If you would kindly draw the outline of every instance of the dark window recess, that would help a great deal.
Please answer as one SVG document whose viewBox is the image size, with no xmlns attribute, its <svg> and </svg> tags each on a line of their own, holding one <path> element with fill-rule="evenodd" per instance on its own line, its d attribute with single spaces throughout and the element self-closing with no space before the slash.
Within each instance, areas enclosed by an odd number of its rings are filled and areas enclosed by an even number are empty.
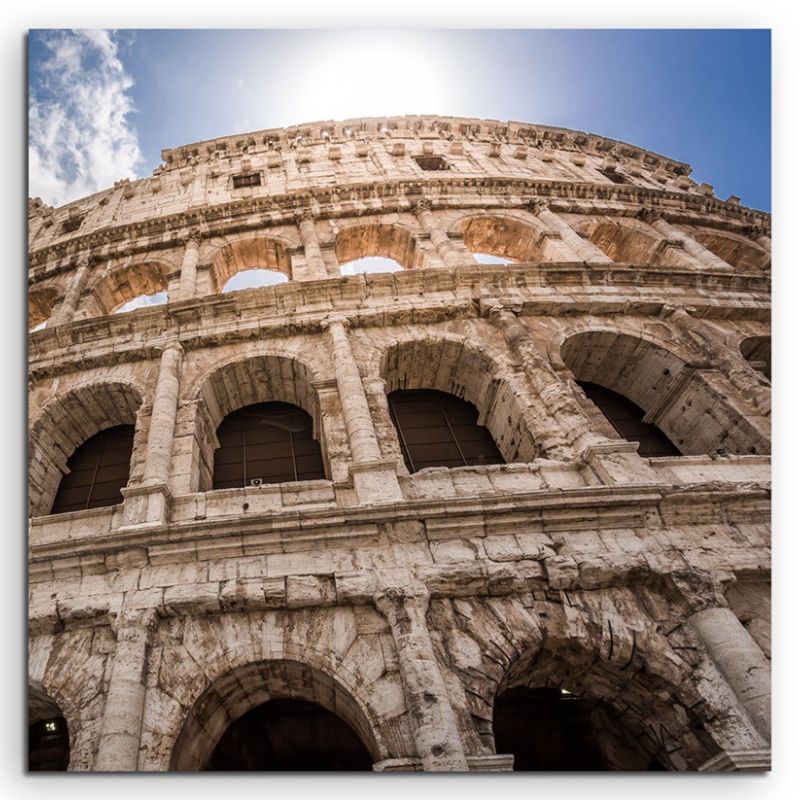
<svg viewBox="0 0 800 800">
<path fill-rule="evenodd" d="M 89 439 L 74 452 L 67 462 L 69 472 L 62 479 L 52 507 L 52 514 L 115 505 L 123 501 L 121 490 L 128 482 L 134 435 L 134 428 L 131 424 L 105 429 Z"/>
<path fill-rule="evenodd" d="M 413 158 L 422 170 L 429 171 L 438 171 L 447 170 L 449 166 L 446 160 L 442 156 L 426 155 L 416 156 Z"/>
<path fill-rule="evenodd" d="M 62 232 L 67 233 L 72 232 L 76 230 L 80 227 L 82 223 L 84 218 L 80 216 L 76 217 L 72 217 L 64 221 L 62 225 Z"/>
<path fill-rule="evenodd" d="M 456 467 L 505 463 L 489 431 L 477 423 L 478 412 L 474 405 L 446 393 L 433 390 L 398 390 L 389 394 L 388 398 L 391 415 L 398 433 L 405 462 L 410 472 L 415 472 L 427 467 Z"/>
<path fill-rule="evenodd" d="M 213 490 L 275 483 L 325 479 L 323 462 L 319 443 L 313 437 L 313 421 L 309 414 L 297 406 L 281 402 L 268 402 L 248 406 L 229 414 L 218 427 L 217 434 L 220 446 L 215 452 Z"/>
<path fill-rule="evenodd" d="M 623 439 L 640 443 L 638 453 L 645 457 L 673 456 L 682 454 L 656 425 L 642 421 L 646 413 L 635 404 L 623 396 L 604 387 L 590 382 L 578 382 L 588 398 L 596 405 Z"/>
<path fill-rule="evenodd" d="M 621 173 L 615 170 L 606 169 L 599 170 L 601 174 L 616 184 L 623 184 L 627 183 L 626 177 Z"/>
<path fill-rule="evenodd" d="M 262 185 L 261 184 L 261 178 L 260 173 L 247 174 L 237 175 L 233 177 L 233 188 L 235 189 Z"/>
<path fill-rule="evenodd" d="M 63 717 L 37 721 L 29 726 L 28 733 L 28 771 L 66 771 L 68 767 L 70 754 L 68 732 L 66 723 Z"/>
</svg>

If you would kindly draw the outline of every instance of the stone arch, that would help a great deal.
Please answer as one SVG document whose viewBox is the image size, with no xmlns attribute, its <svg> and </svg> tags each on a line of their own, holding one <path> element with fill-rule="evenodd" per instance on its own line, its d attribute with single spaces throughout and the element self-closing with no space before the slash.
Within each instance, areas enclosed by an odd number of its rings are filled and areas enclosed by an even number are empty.
<svg viewBox="0 0 800 800">
<path fill-rule="evenodd" d="M 433 389 L 448 393 L 472 403 L 479 411 L 478 424 L 487 427 L 506 462 L 528 462 L 538 456 L 539 449 L 526 422 L 525 405 L 526 400 L 505 376 L 500 356 L 486 347 L 476 347 L 463 337 L 444 335 L 427 336 L 401 339 L 389 345 L 380 356 L 379 374 L 385 382 L 386 395 L 398 389 Z"/>
<path fill-rule="evenodd" d="M 355 731 L 375 763 L 385 757 L 385 748 L 380 741 L 377 721 L 364 703 L 360 701 L 338 677 L 314 664 L 290 659 L 275 659 L 239 665 L 216 677 L 196 699 L 184 720 L 172 750 L 170 771 L 194 771 L 202 769 L 226 729 L 246 712 L 271 699 L 298 699 L 316 703 L 340 717 Z"/>
<path fill-rule="evenodd" d="M 771 381 L 771 336 L 767 335 L 750 336 L 743 339 L 739 345 L 739 350 L 741 354 L 753 368 L 762 373 L 767 379 Z"/>
<path fill-rule="evenodd" d="M 49 514 L 60 482 L 67 469 L 67 461 L 76 448 L 98 432 L 117 425 L 134 425 L 136 429 L 130 481 L 134 481 L 143 467 L 139 454 L 144 434 L 140 421 L 143 394 L 139 388 L 129 382 L 87 382 L 46 404 L 38 418 L 31 425 L 29 439 L 29 500 L 31 517 Z"/>
<path fill-rule="evenodd" d="M 603 218 L 583 222 L 577 227 L 589 240 L 615 262 L 672 267 L 692 268 L 693 262 L 678 248 L 668 246 L 663 236 L 644 223 L 636 220 Z"/>
<path fill-rule="evenodd" d="M 49 286 L 43 286 L 30 291 L 28 295 L 28 326 L 29 330 L 33 329 L 45 322 L 49 319 L 59 298 L 59 292 L 55 287 Z"/>
<path fill-rule="evenodd" d="M 168 275 L 172 266 L 165 261 L 149 258 L 146 260 L 130 263 L 108 270 L 91 286 L 89 298 L 83 305 L 83 312 L 91 316 L 101 314 L 112 314 L 124 304 L 137 298 L 168 291 Z"/>
<path fill-rule="evenodd" d="M 194 461 L 199 467 L 198 473 L 192 476 L 192 491 L 209 491 L 212 486 L 214 452 L 219 444 L 216 435 L 217 428 L 227 415 L 246 406 L 269 401 L 280 401 L 298 406 L 312 416 L 314 436 L 320 443 L 327 474 L 330 475 L 330 453 L 327 448 L 324 417 L 321 411 L 320 398 L 314 385 L 318 378 L 316 371 L 308 362 L 289 354 L 264 353 L 218 363 L 199 378 L 188 395 L 197 408 L 194 437 Z"/>
<path fill-rule="evenodd" d="M 560 357 L 576 380 L 594 383 L 616 392 L 639 406 L 645 413 L 645 421 L 655 424 L 685 456 L 712 453 L 721 449 L 738 454 L 768 452 L 768 443 L 744 416 L 732 407 L 720 393 L 672 347 L 646 337 L 608 328 L 592 328 L 567 333 L 560 341 Z M 598 421 L 596 409 L 585 400 L 586 411 Z"/>
<path fill-rule="evenodd" d="M 484 253 L 521 262 L 542 262 L 558 260 L 554 254 L 549 253 L 548 240 L 544 235 L 545 229 L 531 219 L 509 214 L 500 214 L 480 213 L 461 218 L 452 228 L 453 232 L 462 235 L 464 243 L 468 250 L 475 253 Z"/>
<path fill-rule="evenodd" d="M 739 234 L 718 230 L 685 228 L 686 233 L 724 261 L 739 269 L 756 272 L 768 270 L 770 266 L 771 258 L 770 254 L 754 242 Z"/>
<path fill-rule="evenodd" d="M 65 729 L 66 747 L 68 755 L 67 763 L 63 765 L 63 769 L 69 769 L 69 761 L 70 749 L 73 741 L 76 725 L 74 714 L 66 712 L 61 704 L 45 690 L 41 683 L 34 681 L 28 681 L 27 721 L 29 730 L 35 725 L 54 720 L 56 724 L 63 723 Z M 31 753 L 30 749 L 31 743 L 29 738 L 29 769 L 34 768 L 30 759 Z"/>
<path fill-rule="evenodd" d="M 264 269 L 282 273 L 291 279 L 290 244 L 283 239 L 273 236 L 264 236 L 244 235 L 219 245 L 210 255 L 212 284 L 215 292 L 221 292 L 229 279 L 239 272 L 254 269 Z"/>
<path fill-rule="evenodd" d="M 423 256 L 413 233 L 407 228 L 399 224 L 366 223 L 360 221 L 350 225 L 341 227 L 336 236 L 334 243 L 337 260 L 340 265 L 365 257 L 376 256 L 392 259 L 406 269 L 413 269 L 422 266 Z"/>
</svg>

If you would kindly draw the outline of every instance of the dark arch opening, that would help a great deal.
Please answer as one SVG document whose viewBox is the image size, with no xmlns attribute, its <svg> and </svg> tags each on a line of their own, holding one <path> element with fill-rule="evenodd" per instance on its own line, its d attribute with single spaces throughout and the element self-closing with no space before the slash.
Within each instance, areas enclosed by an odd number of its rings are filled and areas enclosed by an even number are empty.
<svg viewBox="0 0 800 800">
<path fill-rule="evenodd" d="M 70 753 L 69 731 L 66 721 L 57 703 L 41 689 L 28 686 L 28 771 L 34 772 L 51 771 L 66 771 L 69 765 Z"/>
<path fill-rule="evenodd" d="M 253 708 L 229 726 L 214 749 L 203 770 L 210 771 L 368 771 L 372 769 L 372 759 L 366 747 L 352 728 L 337 715 L 315 703 L 296 699 L 274 699 Z"/>
<path fill-rule="evenodd" d="M 657 426 L 644 420 L 645 412 L 638 406 L 627 398 L 603 386 L 591 382 L 577 381 L 585 394 L 599 409 L 621 437 L 629 441 L 639 443 L 638 454 L 644 457 L 680 456 L 680 452 L 675 446 Z"/>
<path fill-rule="evenodd" d="M 313 437 L 313 418 L 303 409 L 293 404 L 273 401 L 245 406 L 225 417 L 217 430 L 219 445 L 214 454 L 213 489 L 222 489 L 276 483 L 325 479 L 324 464 L 319 443 Z"/>
<path fill-rule="evenodd" d="M 625 729 L 612 709 L 604 703 L 575 695 L 564 689 L 516 687 L 502 693 L 495 700 L 493 723 L 496 752 L 514 754 L 514 771 L 664 771 L 664 767 L 659 761 L 637 747 L 635 739 Z"/>
<path fill-rule="evenodd" d="M 425 389 L 392 391 L 388 396 L 390 412 L 398 434 L 405 463 L 410 473 L 429 467 L 454 467 L 497 464 L 503 464 L 505 461 L 489 431 L 485 426 L 478 424 L 478 410 L 472 403 L 441 391 Z"/>
<path fill-rule="evenodd" d="M 123 502 L 121 489 L 128 484 L 134 436 L 134 425 L 121 425 L 105 429 L 91 437 L 75 450 L 67 462 L 67 472 L 61 480 L 50 513 L 54 514 L 114 505 Z"/>
<path fill-rule="evenodd" d="M 740 351 L 745 359 L 749 362 L 752 367 L 762 373 L 767 379 L 771 381 L 771 336 L 756 336 L 747 338 L 743 340 L 740 346 Z"/>
</svg>

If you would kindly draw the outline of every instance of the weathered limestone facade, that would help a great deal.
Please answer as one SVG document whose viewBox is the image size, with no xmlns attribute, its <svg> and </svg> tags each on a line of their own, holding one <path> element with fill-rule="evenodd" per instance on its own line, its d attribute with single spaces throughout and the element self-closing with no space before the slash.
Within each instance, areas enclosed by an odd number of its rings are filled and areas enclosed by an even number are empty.
<svg viewBox="0 0 800 800">
<path fill-rule="evenodd" d="M 365 745 L 376 770 L 508 770 L 513 759 L 494 745 L 494 699 L 513 687 L 559 687 L 603 705 L 608 727 L 597 732 L 610 768 L 643 769 L 654 759 L 666 770 L 766 770 L 770 764 L 770 385 L 763 373 L 770 332 L 770 218 L 691 180 L 688 166 L 620 142 L 563 129 L 469 119 L 411 117 L 316 124 L 228 137 L 166 151 L 156 173 L 56 209 L 29 200 L 30 324 L 48 323 L 30 335 L 30 721 L 63 715 L 70 735 L 69 770 L 200 770 L 231 722 L 272 697 L 311 700 L 343 718 Z M 312 415 L 327 479 L 213 491 L 211 481 L 217 428 L 226 415 L 250 403 L 291 402 Z M 386 396 L 397 388 L 441 389 L 475 404 L 507 464 L 407 471 Z M 120 423 L 136 425 L 130 479 L 118 506 L 51 515 L 50 508 L 72 451 L 97 432 Z M 575 380 L 600 382 L 637 403 L 683 455 L 643 459 L 587 398 Z M 220 294 L 231 275 L 257 266 L 282 271 L 290 280 L 282 285 Z M 342 277 L 338 265 L 369 254 L 395 258 L 404 271 Z M 157 291 L 168 291 L 169 304 L 115 315 L 122 302 Z M 477 264 L 475 251 L 514 259 L 511 264 Z M 640 761 L 620 758 L 613 742 L 624 740 Z M 255 174 L 259 185 L 236 186 Z"/>
</svg>

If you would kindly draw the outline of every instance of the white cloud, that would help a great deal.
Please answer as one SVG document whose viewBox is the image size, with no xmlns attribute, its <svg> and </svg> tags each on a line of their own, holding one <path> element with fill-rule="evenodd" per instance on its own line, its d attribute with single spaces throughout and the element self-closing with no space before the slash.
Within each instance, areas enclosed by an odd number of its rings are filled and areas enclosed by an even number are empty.
<svg viewBox="0 0 800 800">
<path fill-rule="evenodd" d="M 136 130 L 130 123 L 129 115 L 135 110 L 129 92 L 134 84 L 120 60 L 113 32 L 102 30 L 56 31 L 37 34 L 37 43 L 44 45 L 45 53 L 37 63 L 30 65 L 31 84 L 29 103 L 29 195 L 41 197 L 46 203 L 58 206 L 108 187 L 121 178 L 137 178 L 136 170 L 144 162 Z"/>
</svg>

